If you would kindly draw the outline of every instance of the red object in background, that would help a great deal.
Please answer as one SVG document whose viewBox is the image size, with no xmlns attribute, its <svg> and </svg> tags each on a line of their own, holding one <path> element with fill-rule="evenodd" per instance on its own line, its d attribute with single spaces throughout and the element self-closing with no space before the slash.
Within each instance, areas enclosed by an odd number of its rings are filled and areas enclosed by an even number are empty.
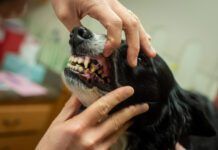
<svg viewBox="0 0 218 150">
<path fill-rule="evenodd" d="M 14 30 L 9 28 L 5 28 L 7 29 L 4 29 L 5 37 L 4 35 L 4 39 L 1 43 L 0 41 L 0 61 L 1 63 L 5 53 L 8 52 L 17 53 L 15 54 L 19 53 L 19 49 L 22 42 L 25 36 L 25 32 L 21 31 Z"/>
<path fill-rule="evenodd" d="M 0 23 L 0 62 L 3 54 L 3 49 L 2 51 L 3 44 L 5 37 L 5 31 L 1 25 Z"/>
</svg>

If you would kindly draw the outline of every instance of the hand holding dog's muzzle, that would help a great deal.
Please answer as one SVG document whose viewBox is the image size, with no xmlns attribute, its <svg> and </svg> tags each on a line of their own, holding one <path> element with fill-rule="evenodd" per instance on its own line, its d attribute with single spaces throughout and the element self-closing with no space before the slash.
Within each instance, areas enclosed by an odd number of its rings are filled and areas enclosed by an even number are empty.
<svg viewBox="0 0 218 150">
<path fill-rule="evenodd" d="M 125 31 L 126 39 L 128 47 L 128 52 L 127 59 L 130 66 L 135 67 L 137 64 L 137 58 L 140 48 L 150 57 L 154 57 L 156 54 L 155 50 L 152 47 L 150 42 L 151 38 L 145 31 L 140 21 L 136 15 L 131 11 L 127 9 L 117 0 L 91 0 L 87 1 L 81 0 L 52 0 L 53 6 L 57 16 L 63 23 L 68 29 L 70 31 L 77 26 L 81 26 L 80 20 L 87 15 L 97 20 L 106 28 L 107 32 L 107 41 L 105 45 L 104 55 L 107 57 L 111 55 L 114 50 L 120 46 L 121 42 L 122 31 Z"/>
<path fill-rule="evenodd" d="M 36 149 L 39 150 L 48 148 L 53 150 L 57 150 L 62 149 L 62 150 L 69 149 L 81 150 L 92 149 L 108 149 L 112 146 L 131 124 L 130 120 L 134 117 L 149 110 L 147 104 L 136 105 L 128 107 L 111 115 L 108 115 L 111 109 L 129 97 L 134 93 L 133 89 L 130 87 L 122 87 L 115 90 L 102 97 L 85 110 L 79 114 L 77 114 L 81 104 L 76 97 L 72 97 L 66 104 L 62 111 L 57 117 L 49 128 L 44 136 L 41 140 Z M 99 120 L 103 120 L 100 123 Z"/>
</svg>

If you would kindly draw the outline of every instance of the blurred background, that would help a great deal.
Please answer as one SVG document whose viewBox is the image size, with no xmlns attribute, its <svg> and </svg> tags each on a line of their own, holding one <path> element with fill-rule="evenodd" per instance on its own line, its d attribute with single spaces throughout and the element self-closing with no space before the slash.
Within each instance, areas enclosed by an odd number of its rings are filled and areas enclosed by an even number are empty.
<svg viewBox="0 0 218 150">
<path fill-rule="evenodd" d="M 0 0 L 0 14 L 7 17 L 12 10 L 12 19 L 0 19 L 0 150 L 29 150 L 33 149 L 53 119 L 63 106 L 65 102 L 69 97 L 70 93 L 63 84 L 61 78 L 61 74 L 70 54 L 70 48 L 68 44 L 69 37 L 69 33 L 63 25 L 56 17 L 49 1 L 45 0 L 32 0 L 26 3 L 26 0 Z M 218 11 L 217 7 L 218 1 L 212 0 L 188 0 L 184 1 L 174 0 L 139 0 L 135 1 L 129 0 L 120 0 L 126 7 L 134 12 L 140 19 L 144 27 L 151 36 L 153 45 L 158 52 L 167 62 L 173 71 L 178 82 L 186 89 L 199 92 L 205 95 L 216 104 L 218 104 L 218 37 L 218 21 L 217 17 Z M 97 22 L 86 16 L 82 21 L 83 25 L 98 33 L 106 33 L 105 29 Z M 14 17 L 20 14 L 19 17 Z"/>
</svg>

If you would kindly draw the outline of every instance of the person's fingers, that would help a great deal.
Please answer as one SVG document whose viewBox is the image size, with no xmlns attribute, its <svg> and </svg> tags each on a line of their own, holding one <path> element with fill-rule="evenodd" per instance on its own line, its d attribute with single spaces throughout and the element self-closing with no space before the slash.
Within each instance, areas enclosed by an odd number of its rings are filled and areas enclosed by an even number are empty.
<svg viewBox="0 0 218 150">
<path fill-rule="evenodd" d="M 68 31 L 72 31 L 73 28 L 77 26 L 81 26 L 80 18 L 77 16 L 77 10 L 76 8 L 72 8 L 70 7 L 74 7 L 76 6 L 71 6 L 71 2 L 68 6 L 65 1 L 64 3 L 62 0 L 53 0 L 51 1 L 53 5 L 52 5 L 55 11 L 56 16 L 57 16 L 62 23 L 67 27 Z"/>
<path fill-rule="evenodd" d="M 128 64 L 132 67 L 136 67 L 137 65 L 137 59 L 140 48 L 139 43 L 139 34 L 138 32 L 134 32 L 134 30 L 129 29 L 129 31 L 126 30 L 125 33 L 126 35 L 128 48 L 127 53 L 127 60 Z M 133 34 L 134 33 L 136 34 Z"/>
<path fill-rule="evenodd" d="M 127 20 L 125 23 L 124 30 L 126 37 L 127 44 L 128 46 L 127 55 L 127 59 L 128 63 L 131 67 L 135 67 L 137 64 L 137 57 L 140 49 L 139 34 L 139 24 L 137 19 L 130 15 L 129 16 L 128 22 Z"/>
<path fill-rule="evenodd" d="M 144 30 L 143 26 L 141 25 L 140 21 L 136 15 L 129 10 L 124 7 L 119 1 L 115 0 L 110 0 L 109 3 L 114 11 L 117 13 L 122 20 L 123 24 L 123 28 L 126 34 L 127 43 L 129 48 L 128 49 L 128 53 L 127 58 L 129 65 L 133 67 L 137 65 L 137 57 L 140 47 L 141 45 L 141 47 L 146 54 L 150 57 L 154 57 L 156 54 L 155 50 L 152 47 L 150 41 L 151 38 L 150 37 Z M 133 29 L 134 25 L 137 25 L 137 28 Z M 136 38 L 135 39 L 137 33 L 138 37 Z M 129 30 L 129 34 L 128 32 Z"/>
<path fill-rule="evenodd" d="M 99 139 L 102 139 L 107 137 L 116 132 L 125 124 L 133 118 L 138 115 L 143 113 L 147 112 L 149 108 L 148 104 L 144 103 L 145 104 L 139 104 L 130 106 L 122 110 L 115 113 L 109 118 L 103 122 L 103 123 L 99 125 L 98 130 L 99 131 L 97 135 L 95 136 Z"/>
<path fill-rule="evenodd" d="M 113 0 L 112 0 L 110 4 L 115 12 L 117 13 L 122 20 L 123 24 L 123 29 L 125 33 L 127 44 L 128 45 L 127 56 L 128 63 L 131 67 L 135 67 L 137 64 L 137 57 L 140 49 L 139 32 L 139 22 L 137 16 L 135 15 L 130 11 L 123 6 L 119 1 Z"/>
<path fill-rule="evenodd" d="M 179 145 L 181 144 L 177 142 L 175 148 L 175 150 L 185 150 L 185 148 L 181 145 Z"/>
<path fill-rule="evenodd" d="M 154 57 L 156 56 L 156 52 L 155 50 L 151 45 L 151 39 L 150 35 L 147 34 L 144 29 L 141 23 L 140 24 L 139 28 L 140 27 L 139 33 L 140 39 L 140 44 L 143 51 L 150 57 Z"/>
<path fill-rule="evenodd" d="M 79 100 L 73 95 L 72 95 L 69 100 L 68 100 L 63 108 L 59 114 L 54 121 L 54 122 L 58 123 L 56 122 L 63 122 L 67 120 L 76 114 L 80 108 L 81 104 Z"/>
<path fill-rule="evenodd" d="M 113 52 L 114 51 L 119 47 L 121 43 L 122 29 L 120 24 L 121 24 L 120 22 L 122 21 L 118 20 L 113 22 L 112 22 L 106 25 L 107 33 L 107 40 L 105 44 L 104 51 L 104 53 L 103 53 L 105 57 L 109 57 Z"/>
<path fill-rule="evenodd" d="M 102 2 L 99 4 L 97 4 L 92 7 L 90 7 L 87 14 L 91 17 L 96 19 L 97 20 L 106 28 L 107 32 L 107 37 L 108 39 L 105 45 L 104 51 L 104 55 L 107 57 L 112 53 L 114 49 L 120 46 L 122 33 L 122 21 L 118 15 L 109 7 L 107 3 Z"/>
<path fill-rule="evenodd" d="M 113 108 L 118 104 L 125 100 L 132 95 L 133 95 L 134 91 L 132 87 L 126 86 L 127 87 L 122 87 L 115 90 L 105 95 L 95 102 L 79 115 L 82 118 L 84 118 L 83 121 L 84 124 L 89 125 L 91 124 L 92 125 L 97 123 L 106 117 L 107 115 L 111 110 Z"/>
<path fill-rule="evenodd" d="M 102 149 L 107 150 L 105 149 L 110 149 L 112 145 L 114 145 L 125 131 L 130 127 L 132 123 L 130 122 L 127 123 L 119 130 L 114 134 L 110 136 L 107 138 L 102 142 L 101 143 L 98 147 L 98 149 Z"/>
</svg>

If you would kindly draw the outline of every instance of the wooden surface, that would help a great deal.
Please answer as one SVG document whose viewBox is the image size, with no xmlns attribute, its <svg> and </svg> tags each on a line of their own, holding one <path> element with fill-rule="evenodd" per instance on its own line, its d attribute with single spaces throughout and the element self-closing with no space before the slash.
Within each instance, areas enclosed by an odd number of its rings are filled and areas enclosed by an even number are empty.
<svg viewBox="0 0 218 150">
<path fill-rule="evenodd" d="M 32 136 L 31 134 L 29 135 L 23 135 L 13 136 L 9 136 L 2 138 L 0 136 L 0 150 L 34 150 L 35 146 L 36 144 L 37 146 L 38 140 L 41 138 L 38 136 Z"/>
<path fill-rule="evenodd" d="M 37 100 L 38 99 L 30 100 L 25 99 L 24 101 L 20 100 L 16 101 L 10 101 L 2 103 L 0 101 L 0 150 L 33 150 L 53 120 L 61 110 L 65 103 L 69 98 L 71 94 L 63 85 L 60 96 L 53 100 L 47 100 L 43 101 L 43 99 Z"/>
<path fill-rule="evenodd" d="M 15 132 L 38 131 L 46 127 L 48 122 L 47 122 L 50 116 L 51 111 L 52 107 L 50 104 L 37 104 L 33 105 L 22 105 L 18 106 L 16 105 L 0 106 L 0 133 L 9 133 Z"/>
</svg>

